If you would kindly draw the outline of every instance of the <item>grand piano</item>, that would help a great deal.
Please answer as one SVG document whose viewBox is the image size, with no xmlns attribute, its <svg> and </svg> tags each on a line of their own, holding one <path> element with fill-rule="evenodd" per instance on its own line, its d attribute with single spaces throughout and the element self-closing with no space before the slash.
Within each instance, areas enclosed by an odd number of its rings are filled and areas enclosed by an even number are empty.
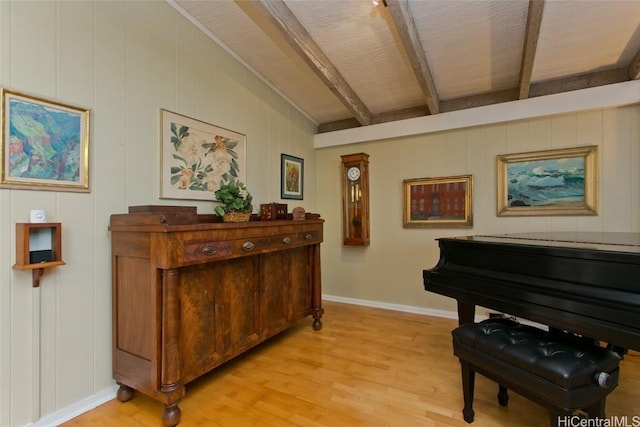
<svg viewBox="0 0 640 427">
<path fill-rule="evenodd" d="M 640 350 L 640 233 L 562 232 L 545 232 L 439 238 L 440 260 L 434 268 L 422 271 L 425 290 L 457 299 L 460 325 L 474 320 L 476 306 L 481 306 L 604 342 L 616 348 Z"/>
</svg>

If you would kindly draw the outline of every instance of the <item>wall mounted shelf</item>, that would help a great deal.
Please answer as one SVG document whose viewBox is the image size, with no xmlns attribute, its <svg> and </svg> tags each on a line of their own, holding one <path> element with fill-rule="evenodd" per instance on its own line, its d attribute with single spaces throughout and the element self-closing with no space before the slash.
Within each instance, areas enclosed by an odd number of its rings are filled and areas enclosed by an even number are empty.
<svg viewBox="0 0 640 427">
<path fill-rule="evenodd" d="M 32 270 L 33 278 L 33 287 L 39 287 L 40 281 L 45 269 L 65 264 L 61 257 L 62 251 L 61 246 L 61 223 L 16 223 L 16 262 L 12 268 L 19 270 Z"/>
</svg>

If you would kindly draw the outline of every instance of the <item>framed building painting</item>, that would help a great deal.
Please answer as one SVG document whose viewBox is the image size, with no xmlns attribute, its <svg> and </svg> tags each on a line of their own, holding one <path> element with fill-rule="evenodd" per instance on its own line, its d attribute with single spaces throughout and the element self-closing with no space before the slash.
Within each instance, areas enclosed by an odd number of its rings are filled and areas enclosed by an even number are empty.
<svg viewBox="0 0 640 427">
<path fill-rule="evenodd" d="M 304 177 L 304 159 L 285 154 L 281 154 L 281 199 L 294 199 L 301 200 L 303 199 Z"/>
<path fill-rule="evenodd" d="M 0 187 L 20 189 L 89 192 L 89 118 L 90 114 L 88 109 L 12 91 L 2 88 L 1 95 L 2 161 L 0 176 Z"/>
<path fill-rule="evenodd" d="M 501 155 L 497 156 L 497 216 L 544 216 L 577 215 L 597 215 L 597 145 L 523 153 Z"/>
<path fill-rule="evenodd" d="M 404 195 L 403 214 L 403 226 L 409 228 L 415 227 L 430 228 L 458 228 L 473 227 L 472 200 L 473 180 L 471 175 L 412 179 L 403 180 Z"/>
<path fill-rule="evenodd" d="M 161 184 L 160 197 L 173 199 L 214 200 L 214 193 L 221 185 L 236 182 L 246 183 L 246 136 L 242 134 L 166 110 L 161 109 L 161 139 L 162 143 L 161 158 Z"/>
</svg>

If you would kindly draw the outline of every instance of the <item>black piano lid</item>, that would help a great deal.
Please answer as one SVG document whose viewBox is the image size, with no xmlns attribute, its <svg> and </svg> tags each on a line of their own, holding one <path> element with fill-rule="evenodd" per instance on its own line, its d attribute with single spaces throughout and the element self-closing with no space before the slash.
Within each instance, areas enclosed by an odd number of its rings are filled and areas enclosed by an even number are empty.
<svg viewBox="0 0 640 427">
<path fill-rule="evenodd" d="M 576 232 L 560 231 L 558 232 L 533 232 L 487 235 L 466 236 L 449 238 L 441 238 L 444 239 L 465 240 L 483 243 L 491 243 L 538 246 L 565 248 L 585 249 L 602 251 L 636 253 L 640 253 L 640 233 L 616 232 Z"/>
</svg>

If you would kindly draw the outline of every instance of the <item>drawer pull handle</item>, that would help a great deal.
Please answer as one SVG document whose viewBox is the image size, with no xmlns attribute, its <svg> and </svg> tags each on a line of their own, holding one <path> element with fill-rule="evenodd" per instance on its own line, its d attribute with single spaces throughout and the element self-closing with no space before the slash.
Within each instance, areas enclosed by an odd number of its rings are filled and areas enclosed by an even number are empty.
<svg viewBox="0 0 640 427">
<path fill-rule="evenodd" d="M 305 240 L 309 241 L 313 239 L 313 235 L 309 233 L 310 234 L 306 234 L 305 236 Z"/>
<path fill-rule="evenodd" d="M 214 255 L 217 251 L 217 248 L 214 246 L 204 246 L 202 250 L 203 253 L 208 256 Z"/>
<path fill-rule="evenodd" d="M 248 241 L 244 243 L 243 244 L 242 246 L 245 251 L 250 251 L 254 249 L 255 248 L 255 244 L 249 241 Z"/>
<path fill-rule="evenodd" d="M 283 241 L 284 244 L 289 245 L 292 243 L 292 239 L 289 237 L 284 237 L 282 241 Z"/>
</svg>

